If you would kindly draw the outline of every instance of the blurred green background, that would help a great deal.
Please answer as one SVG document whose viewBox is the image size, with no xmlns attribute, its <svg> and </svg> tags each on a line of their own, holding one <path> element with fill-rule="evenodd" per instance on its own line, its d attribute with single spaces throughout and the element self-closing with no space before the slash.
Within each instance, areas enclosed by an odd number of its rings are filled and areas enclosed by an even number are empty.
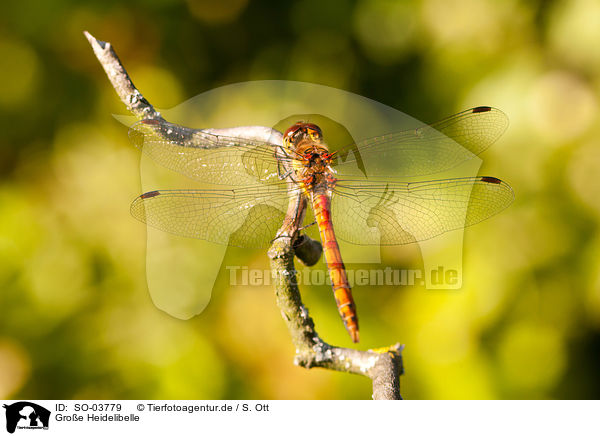
<svg viewBox="0 0 600 436">
<path fill-rule="evenodd" d="M 0 20 L 0 398 L 127 399 L 131 398 L 368 399 L 371 394 L 370 379 L 345 374 L 294 367 L 293 349 L 270 287 L 229 287 L 224 267 L 207 309 L 192 321 L 177 320 L 158 310 L 149 297 L 145 277 L 145 227 L 129 216 L 129 204 L 140 192 L 138 151 L 128 143 L 126 128 L 110 115 L 127 114 L 82 34 L 84 28 L 100 39 L 111 42 L 140 90 L 157 108 L 170 108 L 195 95 L 221 85 L 257 79 L 285 79 L 315 82 L 363 95 L 429 122 L 476 105 L 492 105 L 505 111 L 512 122 L 507 132 L 483 157 L 482 174 L 498 176 L 514 187 L 517 200 L 507 211 L 465 231 L 464 288 L 458 291 L 428 291 L 421 287 L 354 289 L 363 329 L 371 332 L 360 348 L 382 346 L 399 341 L 406 344 L 402 393 L 406 398 L 449 399 L 536 398 L 599 398 L 600 389 L 600 240 L 597 227 L 600 221 L 600 114 L 597 103 L 600 86 L 600 2 L 593 0 L 553 1 L 435 0 L 407 1 L 297 1 L 281 4 L 243 0 L 128 1 L 7 2 Z M 328 289 L 305 287 L 302 295 L 325 341 L 350 346 Z M 393 268 L 419 267 L 421 260 L 418 245 L 383 253 Z M 235 251 L 228 253 L 227 263 L 268 269 L 267 253 Z"/>
</svg>

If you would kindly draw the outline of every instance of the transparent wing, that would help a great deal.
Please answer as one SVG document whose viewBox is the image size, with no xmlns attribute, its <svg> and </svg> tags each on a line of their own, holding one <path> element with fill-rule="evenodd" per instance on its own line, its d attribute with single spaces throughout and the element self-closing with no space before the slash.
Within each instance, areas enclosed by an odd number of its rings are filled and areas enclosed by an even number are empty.
<svg viewBox="0 0 600 436">
<path fill-rule="evenodd" d="M 265 140 L 228 136 L 212 133 L 208 130 L 191 129 L 162 120 L 143 120 L 132 125 L 129 131 L 130 138 L 133 143 L 156 162 L 165 167 L 199 181 L 214 184 L 244 186 L 260 183 L 279 182 L 277 150 L 279 152 L 279 159 L 286 159 L 283 149 L 276 143 L 278 138 L 269 138 L 269 131 L 262 132 Z M 245 128 L 236 128 L 240 131 Z"/>
<path fill-rule="evenodd" d="M 348 182 L 340 182 L 335 189 L 332 202 L 332 219 L 336 234 L 341 239 L 358 245 L 399 245 L 429 239 L 446 232 L 475 224 L 503 210 L 512 202 L 514 195 L 509 185 L 498 179 L 491 177 L 477 177 L 440 180 L 413 183 L 364 181 Z"/>
<path fill-rule="evenodd" d="M 272 186 L 260 186 L 228 190 L 164 190 L 148 192 L 138 197 L 131 205 L 131 212 L 134 217 L 151 226 L 176 235 L 197 238 L 217 243 L 241 247 L 254 248 L 267 247 L 274 237 L 283 222 L 288 203 L 288 196 L 284 184 Z"/>
<path fill-rule="evenodd" d="M 508 125 L 508 117 L 498 109 L 487 107 L 477 107 L 457 114 L 433 124 L 412 130 L 399 132 L 368 139 L 340 150 L 336 152 L 337 161 L 335 165 L 340 177 L 359 174 L 370 177 L 408 177 L 438 173 L 455 167 L 481 153 L 500 137 Z"/>
</svg>

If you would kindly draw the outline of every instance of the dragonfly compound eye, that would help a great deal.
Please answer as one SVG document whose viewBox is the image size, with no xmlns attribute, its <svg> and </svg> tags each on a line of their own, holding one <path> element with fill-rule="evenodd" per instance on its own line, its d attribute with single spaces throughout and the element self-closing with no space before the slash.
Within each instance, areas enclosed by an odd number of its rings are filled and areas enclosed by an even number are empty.
<svg viewBox="0 0 600 436">
<path fill-rule="evenodd" d="M 312 140 L 321 140 L 322 138 L 322 134 L 321 130 L 317 125 L 313 124 L 306 124 L 306 130 L 308 134 Z"/>
<path fill-rule="evenodd" d="M 302 123 L 298 122 L 286 130 L 284 134 L 284 140 L 288 143 L 294 145 L 302 136 Z"/>
</svg>

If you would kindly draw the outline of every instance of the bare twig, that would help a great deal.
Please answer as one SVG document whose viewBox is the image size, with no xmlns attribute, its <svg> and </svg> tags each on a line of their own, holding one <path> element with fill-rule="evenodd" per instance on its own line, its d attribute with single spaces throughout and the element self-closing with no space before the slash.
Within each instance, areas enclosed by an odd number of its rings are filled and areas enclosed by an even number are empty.
<svg viewBox="0 0 600 436">
<path fill-rule="evenodd" d="M 290 332 L 296 351 L 295 364 L 308 368 L 317 367 L 367 376 L 373 380 L 373 399 L 401 399 L 399 377 L 403 372 L 401 352 L 403 347 L 399 344 L 379 349 L 362 351 L 329 345 L 321 339 L 315 330 L 314 324 L 302 302 L 296 280 L 296 273 L 294 265 L 294 256 L 298 257 L 301 262 L 309 266 L 315 264 L 321 256 L 322 250 L 320 243 L 300 234 L 301 227 L 307 207 L 306 199 L 300 193 L 291 197 L 285 220 L 268 253 L 271 260 L 271 267 L 274 272 L 277 303 Z M 143 96 L 134 85 L 110 43 L 97 40 L 89 32 L 84 32 L 96 56 L 103 67 L 116 92 L 129 111 L 140 119 L 152 119 L 164 121 L 161 115 Z M 224 132 L 230 137 L 241 136 L 274 141 L 281 141 L 281 133 L 270 128 L 259 126 L 227 129 L 207 129 L 203 132 L 218 133 Z M 171 124 L 180 135 L 192 130 L 184 127 Z M 171 129 L 163 132 L 157 130 L 156 134 L 164 134 L 167 139 Z M 194 142 L 193 133 L 189 138 L 190 143 Z M 298 191 L 290 185 L 290 192 Z"/>
<path fill-rule="evenodd" d="M 134 85 L 110 43 L 98 40 L 85 30 L 84 34 L 88 40 L 96 56 L 103 67 L 110 81 L 121 100 L 126 106 L 128 110 L 141 119 L 162 119 L 161 115 L 154 108 L 143 96 Z"/>
</svg>

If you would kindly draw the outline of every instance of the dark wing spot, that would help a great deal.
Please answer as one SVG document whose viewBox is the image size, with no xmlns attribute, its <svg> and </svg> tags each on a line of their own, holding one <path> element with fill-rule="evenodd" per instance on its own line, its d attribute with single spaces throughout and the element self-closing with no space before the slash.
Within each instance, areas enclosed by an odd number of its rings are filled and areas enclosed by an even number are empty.
<svg viewBox="0 0 600 436">
<path fill-rule="evenodd" d="M 145 193 L 140 196 L 141 199 L 145 199 L 154 197 L 159 195 L 160 194 L 159 191 L 151 191 L 146 193 Z"/>
<path fill-rule="evenodd" d="M 159 124 L 159 120 L 153 119 L 145 119 L 141 121 L 141 123 L 149 125 L 157 125 Z"/>
<path fill-rule="evenodd" d="M 472 109 L 472 113 L 478 113 L 491 111 L 492 108 L 488 106 L 481 106 Z"/>
<path fill-rule="evenodd" d="M 494 184 L 500 184 L 503 182 L 499 179 L 494 177 L 488 176 L 483 176 L 482 178 L 481 176 L 481 181 L 484 182 Z"/>
</svg>

